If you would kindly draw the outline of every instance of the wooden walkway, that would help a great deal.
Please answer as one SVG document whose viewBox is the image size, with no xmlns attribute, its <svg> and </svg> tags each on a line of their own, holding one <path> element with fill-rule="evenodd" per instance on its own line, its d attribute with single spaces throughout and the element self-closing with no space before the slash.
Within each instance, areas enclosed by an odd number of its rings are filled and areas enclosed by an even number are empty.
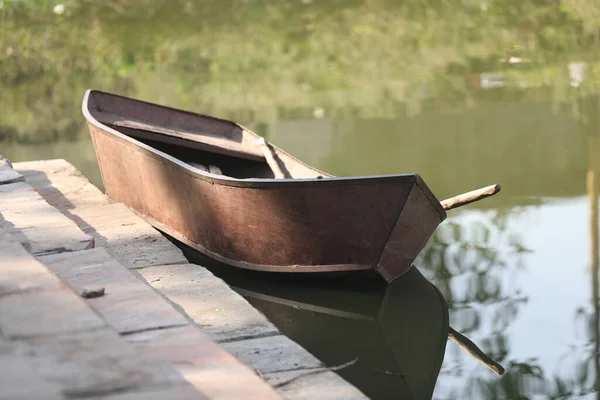
<svg viewBox="0 0 600 400">
<path fill-rule="evenodd" d="M 189 264 L 179 249 L 121 204 L 113 203 L 65 160 L 16 163 L 13 169 L 0 159 L 0 339 L 0 399 L 62 399 L 66 398 L 143 399 L 365 399 L 362 394 L 301 347 L 281 334 L 266 318 L 223 282 L 199 265 Z M 83 299 L 81 293 L 104 288 L 104 296 Z"/>
</svg>

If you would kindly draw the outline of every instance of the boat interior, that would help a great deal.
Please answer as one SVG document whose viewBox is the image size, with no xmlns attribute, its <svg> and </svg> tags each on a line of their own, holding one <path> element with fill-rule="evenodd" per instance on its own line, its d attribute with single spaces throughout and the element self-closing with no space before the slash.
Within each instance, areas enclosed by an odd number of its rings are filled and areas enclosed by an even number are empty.
<svg viewBox="0 0 600 400">
<path fill-rule="evenodd" d="M 83 107 L 93 119 L 102 124 L 184 162 L 202 171 L 208 171 L 239 179 L 256 178 L 273 179 L 275 175 L 265 156 L 264 149 L 259 143 L 260 137 L 247 129 L 233 122 L 144 102 L 98 91 L 89 91 Z M 274 146 L 269 146 L 270 151 L 287 179 L 330 177 L 330 176 L 305 164 Z"/>
<path fill-rule="evenodd" d="M 203 171 L 207 171 L 212 170 L 211 166 L 215 166 L 220 170 L 220 174 L 239 179 L 257 178 L 268 179 L 272 179 L 276 177 L 264 158 L 263 161 L 240 157 L 238 154 L 224 154 L 220 152 L 212 151 L 209 147 L 199 146 L 194 146 L 195 142 L 182 139 L 179 143 L 168 143 L 163 139 L 161 134 L 154 132 L 141 132 L 134 129 L 108 125 L 112 128 L 145 144 Z M 149 139 L 150 136 L 155 136 L 158 140 Z"/>
</svg>

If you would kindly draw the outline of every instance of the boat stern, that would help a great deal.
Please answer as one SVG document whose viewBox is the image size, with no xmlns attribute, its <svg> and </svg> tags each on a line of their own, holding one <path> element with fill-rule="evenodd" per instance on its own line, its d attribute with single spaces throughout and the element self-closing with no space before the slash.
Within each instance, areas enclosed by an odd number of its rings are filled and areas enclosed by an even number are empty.
<svg viewBox="0 0 600 400">
<path fill-rule="evenodd" d="M 441 204 L 425 184 L 423 180 L 418 176 L 401 211 L 390 236 L 379 258 L 376 268 L 378 272 L 386 281 L 390 282 L 402 275 L 410 269 L 413 263 L 439 225 L 446 217 L 446 213 Z"/>
</svg>

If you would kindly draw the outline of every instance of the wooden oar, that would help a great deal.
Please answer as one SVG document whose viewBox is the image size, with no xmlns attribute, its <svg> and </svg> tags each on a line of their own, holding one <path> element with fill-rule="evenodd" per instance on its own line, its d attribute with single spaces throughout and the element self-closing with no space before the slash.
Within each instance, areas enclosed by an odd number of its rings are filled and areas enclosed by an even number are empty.
<svg viewBox="0 0 600 400">
<path fill-rule="evenodd" d="M 492 359 L 482 351 L 469 339 L 460 333 L 456 331 L 451 327 L 449 329 L 448 337 L 453 341 L 466 352 L 486 366 L 499 375 L 504 375 L 505 370 L 502 366 Z"/>
<path fill-rule="evenodd" d="M 501 186 L 498 184 L 489 186 L 468 192 L 445 200 L 441 201 L 441 204 L 445 210 L 449 210 L 475 202 L 491 196 L 501 191 Z"/>
<path fill-rule="evenodd" d="M 258 138 L 258 144 L 261 148 L 266 160 L 274 175 L 276 179 L 285 179 L 285 176 L 279 165 L 274 157 L 274 153 L 271 147 L 267 143 L 263 137 Z"/>
</svg>

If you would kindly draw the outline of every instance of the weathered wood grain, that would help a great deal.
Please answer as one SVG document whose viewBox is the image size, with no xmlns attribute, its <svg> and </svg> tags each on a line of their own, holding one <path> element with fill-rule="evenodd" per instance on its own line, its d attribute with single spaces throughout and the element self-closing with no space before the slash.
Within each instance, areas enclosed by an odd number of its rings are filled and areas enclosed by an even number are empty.
<svg viewBox="0 0 600 400">
<path fill-rule="evenodd" d="M 207 398 L 196 391 L 196 396 L 181 374 L 165 360 L 144 356 L 115 332 L 86 303 L 74 290 L 65 284 L 10 236 L 5 233 L 0 236 L 0 303 L 0 399 L 40 399 L 73 398 L 108 395 L 137 388 L 166 390 L 165 385 L 176 385 L 171 393 L 187 385 L 188 396 L 182 398 Z M 109 280 L 107 284 L 116 280 L 124 281 L 125 287 L 130 280 L 162 302 L 148 305 L 170 309 L 179 322 L 186 320 L 175 312 L 161 297 L 137 277 L 118 264 L 112 266 L 105 262 L 106 274 L 116 274 L 110 277 L 99 276 Z M 69 258 L 93 262 L 99 259 L 106 260 L 106 252 L 93 250 L 74 253 L 67 253 L 41 258 L 54 261 L 54 265 L 67 270 L 78 262 L 70 264 Z"/>
<path fill-rule="evenodd" d="M 6 233 L 0 233 L 0 297 L 16 293 L 30 291 L 37 291 L 45 289 L 57 290 L 64 286 L 60 280 L 54 275 L 50 273 L 47 268 L 33 259 L 20 243 L 13 239 L 13 237 Z"/>
<path fill-rule="evenodd" d="M 263 137 L 258 139 L 258 144 L 261 149 L 266 160 L 269 166 L 274 174 L 276 179 L 285 179 L 286 177 L 278 163 L 275 157 L 276 153 L 267 143 Z"/>
<path fill-rule="evenodd" d="M 70 288 L 62 283 L 18 244 L 11 239 L 3 235 L 0 239 L 0 275 L 2 280 L 3 294 L 0 298 L 0 331 L 4 337 L 25 337 L 56 334 L 86 330 L 95 329 L 105 326 L 105 322 L 82 302 Z M 23 279 L 28 279 L 31 283 L 24 283 Z"/>
<path fill-rule="evenodd" d="M 319 360 L 293 341 L 282 335 L 271 337 L 223 343 L 223 347 L 247 365 L 259 372 L 267 382 L 277 389 L 280 395 L 287 399 L 367 399 L 363 394 L 335 373 L 331 371 Z"/>
<path fill-rule="evenodd" d="M 22 341 L 32 355 L 31 362 L 36 372 L 46 380 L 60 385 L 62 393 L 69 397 L 87 397 L 104 395 L 136 388 L 173 383 L 180 384 L 186 383 L 184 378 L 166 362 L 143 356 L 111 329 L 102 329 L 94 331 L 79 332 L 71 334 L 32 338 Z"/>
<path fill-rule="evenodd" d="M 224 348 L 251 368 L 257 370 L 262 374 L 266 374 L 278 372 L 300 370 L 308 370 L 325 367 L 323 363 L 299 345 L 283 335 L 224 343 L 222 345 Z"/>
<path fill-rule="evenodd" d="M 52 254 L 67 251 L 76 251 L 93 247 L 94 243 L 93 238 L 82 231 L 78 226 L 49 204 L 27 183 L 20 182 L 0 186 L 0 228 L 8 229 L 11 234 L 18 240 L 34 255 Z"/>
<path fill-rule="evenodd" d="M 193 264 L 179 264 L 173 265 L 149 267 L 137 270 L 145 280 L 176 304 L 192 319 L 201 326 L 216 342 L 223 342 L 278 334 L 277 328 L 255 309 L 242 297 L 230 289 L 221 279 L 216 277 L 203 267 Z"/>
<path fill-rule="evenodd" d="M 94 186 L 70 164 L 64 160 L 49 160 L 36 162 L 16 163 L 15 167 L 26 177 L 28 183 L 34 186 L 49 202 L 72 220 L 95 239 L 98 246 L 106 247 L 111 255 L 128 268 L 136 268 L 145 266 L 187 262 L 181 251 L 157 231 L 123 205 L 114 203 Z"/>
<path fill-rule="evenodd" d="M 111 257 L 103 247 L 74 253 L 65 253 L 47 256 L 39 258 L 43 263 L 80 294 L 84 288 L 95 287 L 104 287 L 105 295 L 101 297 L 90 299 L 88 303 L 105 321 L 120 333 L 124 333 L 175 326 L 186 325 L 189 321 L 177 311 L 158 293 L 137 275 L 128 270 Z"/>
<path fill-rule="evenodd" d="M 137 389 L 123 393 L 118 393 L 110 395 L 98 397 L 94 397 L 94 400 L 176 400 L 202 400 L 210 398 L 197 389 L 187 384 L 185 385 L 171 385 L 164 387 L 143 388 Z"/>
<path fill-rule="evenodd" d="M 163 361 L 140 354 L 133 346 L 125 342 L 110 330 L 102 329 L 96 331 L 65 335 L 41 337 L 9 341 L 0 338 L 0 399 L 17 400 L 83 398 L 118 400 L 159 399 L 196 399 L 203 400 L 208 398 L 191 385 L 174 369 Z"/>
<path fill-rule="evenodd" d="M 35 161 L 15 163 L 14 168 L 24 175 L 28 183 L 34 187 L 45 198 L 48 203 L 62 211 L 80 207 L 94 207 L 111 203 L 110 199 L 106 196 L 72 165 L 63 159 L 55 160 Z"/>
<path fill-rule="evenodd" d="M 446 211 L 466 205 L 483 199 L 494 195 L 500 192 L 501 188 L 502 187 L 498 184 L 493 185 L 482 188 L 458 195 L 440 202 L 442 206 Z"/>
<path fill-rule="evenodd" d="M 56 334 L 89 330 L 105 326 L 104 321 L 97 315 L 89 310 L 85 304 L 74 298 L 75 294 L 68 288 L 61 288 L 56 290 L 26 292 L 12 294 L 0 297 L 0 329 L 5 337 L 24 337 Z"/>
<path fill-rule="evenodd" d="M 212 399 L 274 399 L 279 398 L 270 386 L 266 384 L 254 373 L 221 347 L 213 342 L 210 338 L 194 326 L 186 326 L 162 330 L 157 330 L 128 335 L 127 339 L 145 354 L 162 359 L 168 360 L 181 372 L 185 379 Z"/>
<path fill-rule="evenodd" d="M 138 268 L 153 265 L 158 265 L 188 262 L 182 252 L 159 232 L 121 204 L 116 203 L 97 207 L 79 208 L 70 211 L 74 219 L 85 232 L 93 236 L 98 246 L 106 247 L 108 252 L 118 261 L 128 268 Z"/>
<path fill-rule="evenodd" d="M 53 400 L 64 399 L 60 392 L 61 387 L 57 383 L 44 380 L 35 370 L 27 358 L 23 353 L 25 349 L 12 342 L 5 341 L 0 336 L 0 399 L 5 400 L 40 400 L 44 399 Z"/>
<path fill-rule="evenodd" d="M 366 400 L 367 398 L 364 394 L 347 382 L 334 372 L 320 370 L 318 371 L 305 371 L 300 374 L 296 371 L 283 372 L 270 374 L 265 377 L 269 383 L 277 387 L 278 392 L 286 399 L 303 400 L 323 399 L 332 400 Z"/>
</svg>

